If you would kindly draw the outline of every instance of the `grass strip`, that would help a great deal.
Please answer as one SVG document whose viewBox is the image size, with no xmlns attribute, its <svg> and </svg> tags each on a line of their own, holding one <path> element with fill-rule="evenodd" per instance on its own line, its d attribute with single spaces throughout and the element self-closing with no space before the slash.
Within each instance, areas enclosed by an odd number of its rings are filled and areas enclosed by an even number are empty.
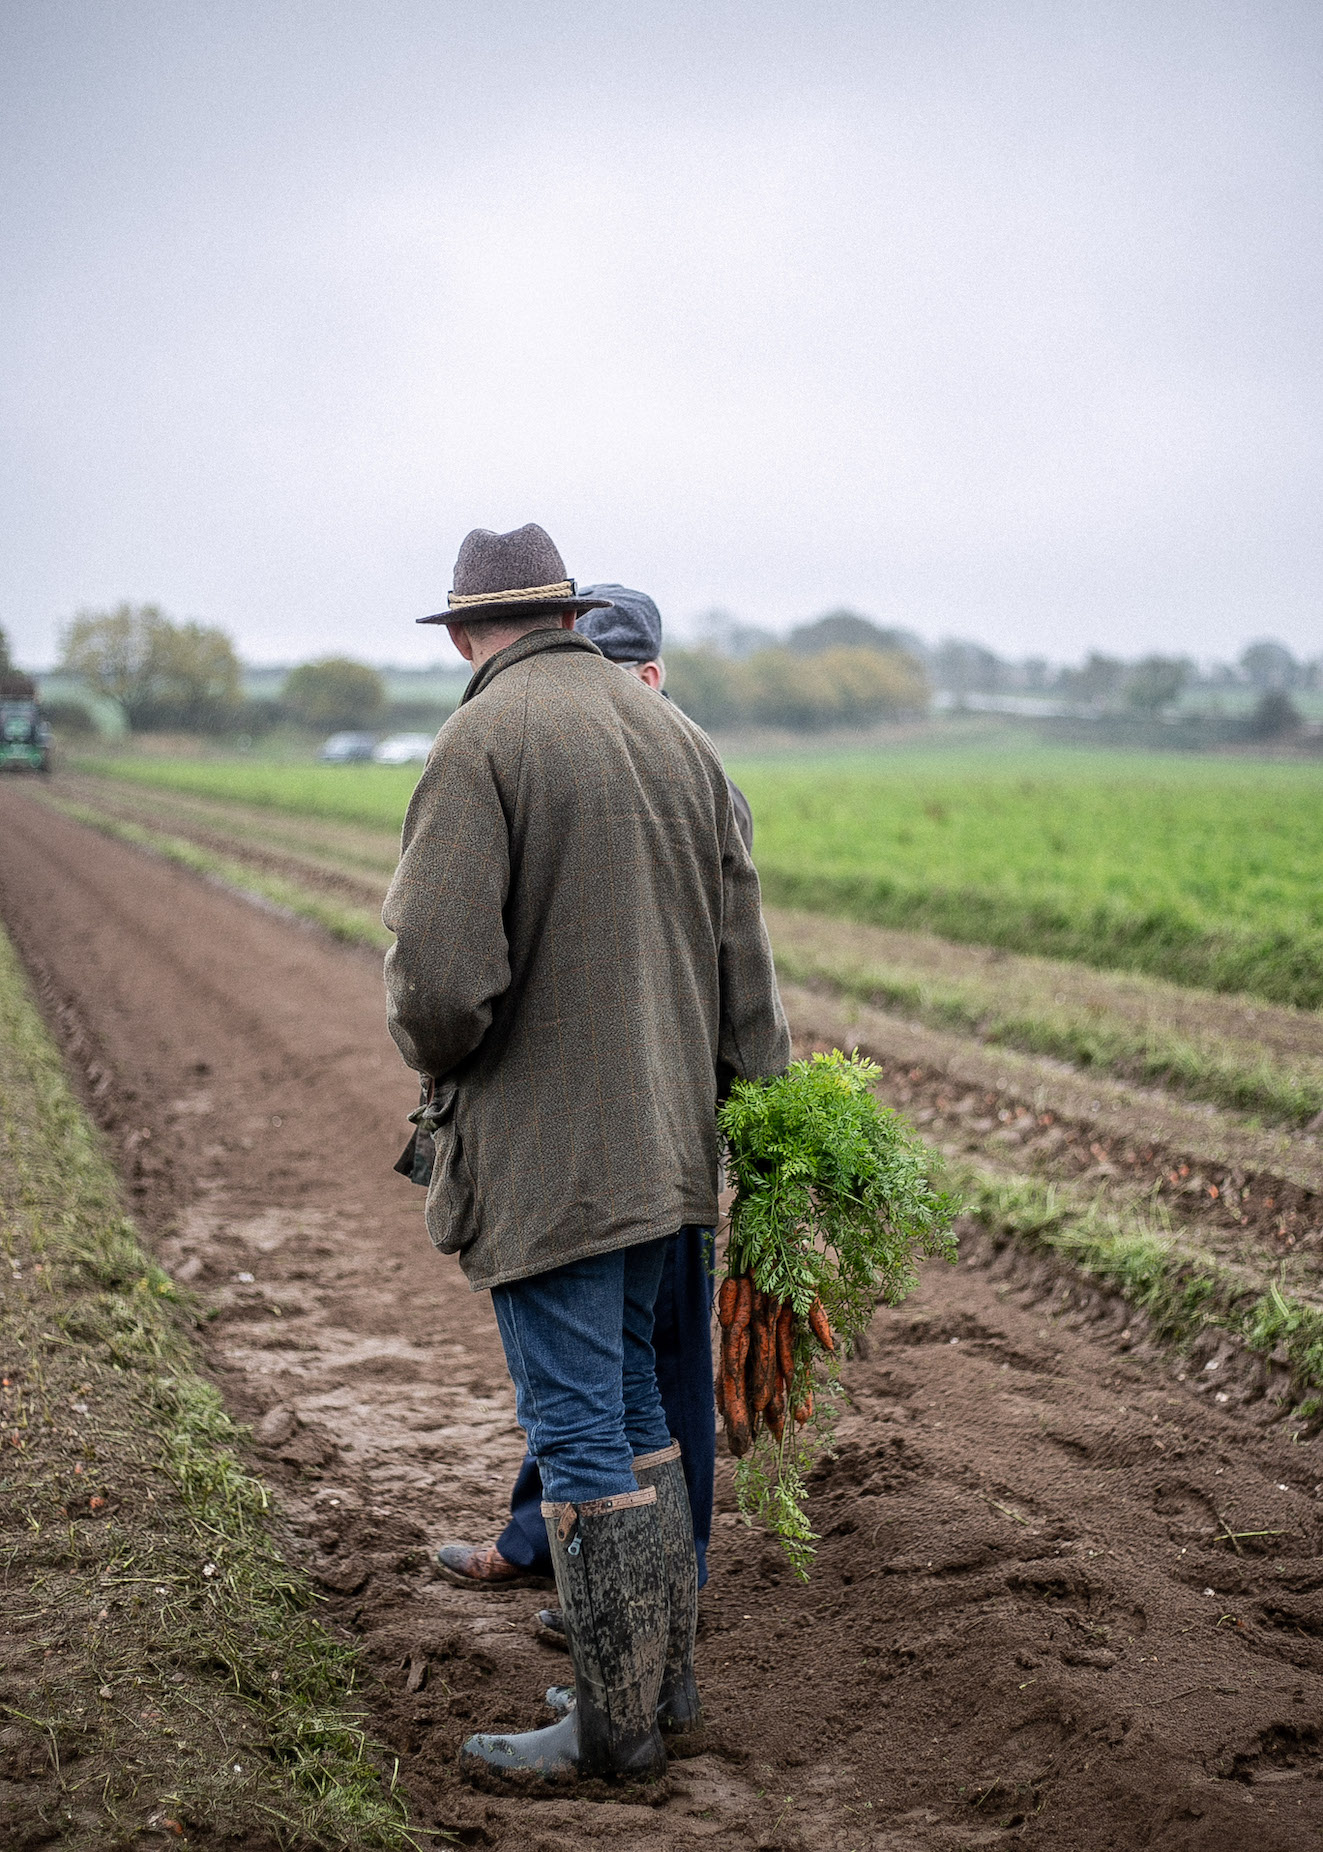
<svg viewBox="0 0 1323 1852">
<path fill-rule="evenodd" d="M 834 873 L 778 859 L 763 852 L 757 858 L 763 892 L 768 901 L 889 927 L 930 932 L 952 940 L 1115 969 L 1139 971 L 1189 987 L 1248 994 L 1273 1002 L 1311 1010 L 1323 1006 L 1323 932 L 1205 926 L 1170 905 L 1156 904 L 1142 911 L 1102 902 L 1071 902 L 973 886 L 914 886 L 885 875 Z"/>
<path fill-rule="evenodd" d="M 110 815 L 94 807 L 44 794 L 41 799 L 66 816 L 111 837 L 154 852 L 176 863 L 278 907 L 318 925 L 339 941 L 385 949 L 393 941 L 377 914 L 340 903 L 295 881 L 230 857 L 222 856 L 187 839 Z"/>
<path fill-rule="evenodd" d="M 242 760 L 70 755 L 69 768 L 90 775 L 287 813 L 388 829 L 398 836 L 407 806 L 420 774 L 418 765 L 403 766 L 295 764 Z"/>
<path fill-rule="evenodd" d="M 1229 1334 L 1258 1356 L 1289 1371 L 1293 1393 L 1300 1399 L 1294 1413 L 1303 1422 L 1315 1421 L 1323 1411 L 1323 1309 L 1251 1271 L 1190 1248 L 1164 1228 L 1034 1178 L 1003 1176 L 980 1168 L 952 1166 L 952 1177 L 967 1210 L 991 1232 L 1052 1253 L 1113 1290 L 1147 1315 L 1160 1342 L 1184 1354 L 1210 1329 Z"/>
<path fill-rule="evenodd" d="M 4 1790 L 24 1818 L 6 1821 L 22 1843 L 94 1847 L 133 1842 L 147 1829 L 185 1838 L 191 1827 L 237 1842 L 324 1848 L 416 1846 L 391 1780 L 383 1778 L 354 1695 L 355 1659 L 314 1618 L 312 1591 L 279 1548 L 266 1492 L 235 1451 L 242 1438 L 212 1387 L 198 1374 L 177 1289 L 141 1248 L 106 1150 L 74 1098 L 8 941 L 0 934 L 0 1226 L 6 1287 L 0 1307 L 0 1571 L 4 1587 L 0 1691 L 9 1767 L 25 1780 Z"/>
<path fill-rule="evenodd" d="M 994 984 L 931 978 L 837 957 L 773 936 L 778 974 L 795 983 L 827 982 L 838 992 L 875 1007 L 902 1011 L 930 1025 L 970 1033 L 987 1043 L 1062 1058 L 1083 1069 L 1101 1069 L 1127 1079 L 1175 1087 L 1187 1095 L 1291 1125 L 1302 1126 L 1323 1110 L 1323 1079 L 1253 1055 L 1239 1054 L 1225 1041 L 1221 1051 L 1205 1047 L 1176 1032 L 1149 1024 L 1142 1027 L 1096 1010 L 1042 1003 L 1007 1005 Z"/>
</svg>

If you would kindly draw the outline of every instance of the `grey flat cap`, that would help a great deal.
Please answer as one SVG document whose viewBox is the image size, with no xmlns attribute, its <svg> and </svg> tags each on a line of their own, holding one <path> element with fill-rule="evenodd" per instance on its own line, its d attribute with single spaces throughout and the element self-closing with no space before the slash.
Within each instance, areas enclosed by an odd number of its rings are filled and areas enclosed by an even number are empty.
<svg viewBox="0 0 1323 1852">
<path fill-rule="evenodd" d="M 638 663 L 651 661 L 660 655 L 662 640 L 662 622 L 656 602 L 645 593 L 612 582 L 584 587 L 583 597 L 601 602 L 600 606 L 578 621 L 575 629 L 590 639 L 608 659 L 620 663 Z"/>
<path fill-rule="evenodd" d="M 579 613 L 605 607 L 608 600 L 578 593 L 575 582 L 566 576 L 564 562 L 554 542 L 540 526 L 532 523 L 504 534 L 482 529 L 472 530 L 463 541 L 454 568 L 454 584 L 446 611 L 416 620 L 420 623 L 446 623 L 513 618 L 569 610 Z"/>
</svg>

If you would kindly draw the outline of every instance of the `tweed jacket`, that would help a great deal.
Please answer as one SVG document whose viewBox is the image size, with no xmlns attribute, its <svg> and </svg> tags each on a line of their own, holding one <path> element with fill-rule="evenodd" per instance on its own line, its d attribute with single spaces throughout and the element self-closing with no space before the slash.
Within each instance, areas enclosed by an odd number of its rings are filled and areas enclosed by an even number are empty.
<svg viewBox="0 0 1323 1852">
<path fill-rule="evenodd" d="M 437 1154 L 425 1212 L 431 1240 L 460 1261 L 475 1291 L 717 1220 L 716 1102 L 732 1078 L 777 1074 L 789 1059 L 789 1039 L 761 914 L 758 879 L 739 833 L 719 756 L 697 725 L 570 630 L 536 630 L 488 659 L 438 736 L 405 818 L 401 858 L 382 914 L 396 941 L 386 958 L 389 1028 L 407 1063 L 438 1082 L 432 1116 Z"/>
</svg>

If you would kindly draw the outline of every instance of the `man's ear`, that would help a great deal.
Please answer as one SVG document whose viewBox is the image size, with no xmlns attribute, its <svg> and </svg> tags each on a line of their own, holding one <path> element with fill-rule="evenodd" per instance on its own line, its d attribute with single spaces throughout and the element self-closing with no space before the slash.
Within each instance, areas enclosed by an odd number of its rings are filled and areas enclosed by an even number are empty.
<svg viewBox="0 0 1323 1852">
<path fill-rule="evenodd" d="M 452 643 L 463 659 L 471 664 L 473 660 L 473 650 L 467 627 L 462 623 L 447 623 L 446 627 Z"/>
<path fill-rule="evenodd" d="M 645 685 L 654 690 L 658 690 L 662 687 L 664 676 L 664 668 L 659 658 L 639 665 L 636 671 L 637 676 Z"/>
<path fill-rule="evenodd" d="M 571 610 L 560 613 L 560 627 L 565 630 L 574 630 L 578 613 Z"/>
</svg>

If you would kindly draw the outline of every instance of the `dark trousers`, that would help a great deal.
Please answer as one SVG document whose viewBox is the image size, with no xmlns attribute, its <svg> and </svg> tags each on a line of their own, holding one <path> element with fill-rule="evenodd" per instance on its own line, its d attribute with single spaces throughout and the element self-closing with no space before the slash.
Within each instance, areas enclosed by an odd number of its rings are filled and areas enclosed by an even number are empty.
<svg viewBox="0 0 1323 1852">
<path fill-rule="evenodd" d="M 658 1385 L 670 1435 L 680 1443 L 694 1525 L 700 1587 L 706 1580 L 706 1552 L 711 1530 L 715 1457 L 715 1428 L 710 1326 L 713 1291 L 712 1230 L 686 1227 L 668 1241 L 655 1307 L 653 1337 Z M 511 1495 L 511 1518 L 497 1542 L 501 1554 L 509 1561 L 544 1574 L 552 1573 L 541 1507 L 544 1488 L 536 1460 L 530 1452 L 521 1467 Z"/>
</svg>

